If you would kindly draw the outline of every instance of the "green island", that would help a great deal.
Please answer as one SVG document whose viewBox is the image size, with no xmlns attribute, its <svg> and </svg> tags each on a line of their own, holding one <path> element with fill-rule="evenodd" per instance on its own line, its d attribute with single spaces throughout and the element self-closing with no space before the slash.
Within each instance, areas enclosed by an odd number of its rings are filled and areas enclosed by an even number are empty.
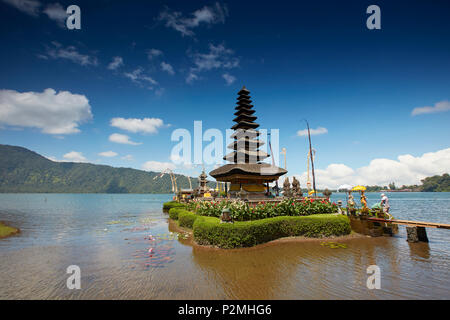
<svg viewBox="0 0 450 320">
<path fill-rule="evenodd" d="M 4 223 L 0 222 L 0 239 L 3 238 L 19 233 L 20 231 L 19 229 L 5 225 Z"/>
<path fill-rule="evenodd" d="M 286 237 L 307 237 L 314 238 L 335 237 L 347 235 L 351 233 L 349 218 L 346 216 L 333 213 L 323 213 L 307 214 L 296 216 L 292 216 L 287 213 L 265 218 L 257 218 L 256 220 L 236 221 L 232 223 L 223 223 L 219 217 L 202 215 L 189 209 L 194 206 L 173 201 L 164 204 L 165 209 L 168 209 L 170 219 L 177 220 L 180 227 L 192 229 L 195 242 L 200 245 L 207 245 L 227 249 L 236 248 L 249 247 Z M 226 201 L 218 202 L 204 202 L 204 205 L 214 206 L 214 203 L 220 203 L 224 204 Z M 305 205 L 301 202 L 295 207 L 299 208 Z M 322 206 L 324 204 L 317 200 L 313 202 L 319 202 Z M 243 204 L 248 208 L 252 206 Z M 213 211 L 207 212 L 214 215 Z M 290 213 L 296 213 L 295 209 Z M 287 199 L 286 204 L 291 202 Z M 246 210 L 240 212 L 245 214 Z M 205 210 L 202 214 L 207 214 Z"/>
</svg>

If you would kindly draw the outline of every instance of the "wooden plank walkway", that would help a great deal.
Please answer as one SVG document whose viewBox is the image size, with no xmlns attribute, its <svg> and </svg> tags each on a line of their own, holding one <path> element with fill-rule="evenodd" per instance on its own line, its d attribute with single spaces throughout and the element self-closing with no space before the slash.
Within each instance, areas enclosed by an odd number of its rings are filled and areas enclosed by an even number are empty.
<svg viewBox="0 0 450 320">
<path fill-rule="evenodd" d="M 391 223 L 393 224 L 404 225 L 412 227 L 426 227 L 435 228 L 450 229 L 450 224 L 437 223 L 429 222 L 414 221 L 404 220 L 398 220 L 396 219 L 390 220 L 379 218 L 369 218 L 366 220 L 381 222 Z"/>
</svg>

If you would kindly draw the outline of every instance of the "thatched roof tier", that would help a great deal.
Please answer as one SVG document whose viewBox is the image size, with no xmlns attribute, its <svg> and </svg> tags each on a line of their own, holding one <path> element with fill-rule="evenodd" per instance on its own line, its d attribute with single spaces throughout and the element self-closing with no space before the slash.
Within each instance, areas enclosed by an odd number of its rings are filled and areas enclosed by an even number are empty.
<svg viewBox="0 0 450 320">
<path fill-rule="evenodd" d="M 227 147 L 228 148 L 232 149 L 237 150 L 237 147 L 244 146 L 249 149 L 252 150 L 261 146 L 265 144 L 263 141 L 258 140 L 247 137 L 242 137 L 238 139 L 237 139 L 230 143 Z"/>
<path fill-rule="evenodd" d="M 243 101 L 239 101 L 235 107 L 235 110 L 239 110 L 243 108 L 245 108 L 252 109 L 253 107 L 252 103 L 251 105 L 251 100 L 241 100 Z"/>
<path fill-rule="evenodd" d="M 251 98 L 249 97 L 251 96 L 240 96 L 237 98 L 238 102 L 237 100 L 237 105 L 250 105 L 252 102 Z"/>
<path fill-rule="evenodd" d="M 242 95 L 237 98 L 238 102 L 237 103 L 238 105 L 245 104 L 251 104 L 252 100 L 250 99 L 251 97 L 247 95 Z"/>
<path fill-rule="evenodd" d="M 251 112 L 253 107 L 253 105 L 239 105 L 235 107 L 236 112 L 241 111 Z"/>
<path fill-rule="evenodd" d="M 230 138 L 239 139 L 241 139 L 247 137 L 252 139 L 257 137 L 260 136 L 260 132 L 257 130 L 250 129 L 246 130 L 242 129 L 238 129 L 240 130 L 235 130 L 230 136 Z"/>
<path fill-rule="evenodd" d="M 243 109 L 239 109 L 238 111 L 234 113 L 235 116 L 239 116 L 240 114 L 244 114 L 251 115 L 255 113 L 255 110 L 244 108 Z"/>
<path fill-rule="evenodd" d="M 230 153 L 223 157 L 223 159 L 232 162 L 236 163 L 240 162 L 251 163 L 255 163 L 263 160 L 269 157 L 269 155 L 265 152 L 261 150 L 260 150 L 239 149 Z"/>
<path fill-rule="evenodd" d="M 259 127 L 259 124 L 255 123 L 251 121 L 245 121 L 243 120 L 233 126 L 231 129 L 237 130 L 238 129 L 243 129 L 245 130 L 250 129 L 255 129 Z"/>
<path fill-rule="evenodd" d="M 252 163 L 239 163 L 237 164 L 227 164 L 214 170 L 210 172 L 210 175 L 218 181 L 231 181 L 239 179 L 253 179 L 257 178 L 267 182 L 270 182 L 278 179 L 278 177 L 287 173 L 287 170 L 265 163 L 254 164 Z"/>
<path fill-rule="evenodd" d="M 256 120 L 257 118 L 258 117 L 247 114 L 243 113 L 237 116 L 237 117 L 233 119 L 233 121 L 239 123 L 239 122 L 244 121 L 251 122 Z"/>
</svg>

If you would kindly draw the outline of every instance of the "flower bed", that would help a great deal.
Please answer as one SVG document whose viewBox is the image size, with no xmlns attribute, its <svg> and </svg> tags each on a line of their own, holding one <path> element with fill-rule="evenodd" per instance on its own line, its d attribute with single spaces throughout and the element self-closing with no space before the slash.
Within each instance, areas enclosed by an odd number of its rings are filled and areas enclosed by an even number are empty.
<svg viewBox="0 0 450 320">
<path fill-rule="evenodd" d="M 186 208 L 201 216 L 220 217 L 223 209 L 228 208 L 234 221 L 241 221 L 256 220 L 281 216 L 305 216 L 315 214 L 337 213 L 338 209 L 337 205 L 326 200 L 305 199 L 301 201 L 295 201 L 292 199 L 285 199 L 278 203 L 268 202 L 262 202 L 255 205 L 251 205 L 243 201 L 237 200 L 232 201 L 228 200 L 211 201 L 195 200 L 187 204 Z"/>
</svg>

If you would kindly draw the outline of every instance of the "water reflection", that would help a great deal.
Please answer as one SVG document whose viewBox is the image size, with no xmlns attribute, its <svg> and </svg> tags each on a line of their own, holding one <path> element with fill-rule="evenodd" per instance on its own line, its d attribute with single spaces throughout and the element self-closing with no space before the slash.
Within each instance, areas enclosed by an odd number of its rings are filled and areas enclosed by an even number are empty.
<svg viewBox="0 0 450 320">
<path fill-rule="evenodd" d="M 233 250 L 221 250 L 199 247 L 193 247 L 193 260 L 208 276 L 211 281 L 218 282 L 223 286 L 228 298 L 237 299 L 287 299 L 295 297 L 301 299 L 360 299 L 371 298 L 388 294 L 392 298 L 398 297 L 395 293 L 390 294 L 388 288 L 400 283 L 401 268 L 399 264 L 399 259 L 390 239 L 384 238 L 360 238 L 342 241 L 348 248 L 331 249 L 320 245 L 320 240 L 301 242 L 283 242 L 267 244 L 256 248 Z M 384 276 L 391 278 L 389 282 L 385 283 L 386 290 L 381 293 L 369 291 L 366 286 L 367 275 L 366 270 L 368 266 L 376 264 L 389 272 Z"/>
<path fill-rule="evenodd" d="M 427 260 L 431 259 L 430 258 L 430 250 L 429 243 L 422 242 L 414 243 L 409 243 L 408 241 L 408 245 L 410 250 L 410 254 L 413 259 L 418 257 L 419 258 Z"/>
</svg>

